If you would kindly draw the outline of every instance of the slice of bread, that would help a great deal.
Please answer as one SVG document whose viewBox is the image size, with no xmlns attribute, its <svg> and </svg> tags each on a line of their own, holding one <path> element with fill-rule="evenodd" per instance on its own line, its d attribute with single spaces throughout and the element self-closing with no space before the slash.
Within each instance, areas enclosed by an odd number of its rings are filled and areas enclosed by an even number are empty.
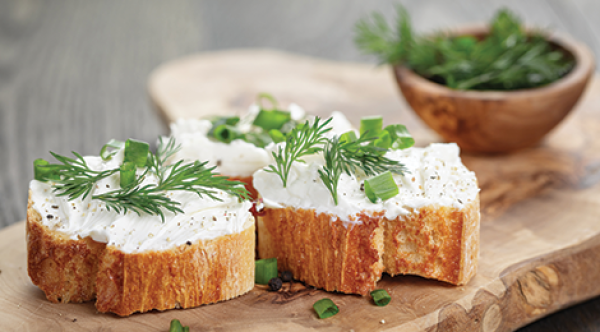
<svg viewBox="0 0 600 332">
<path fill-rule="evenodd" d="M 258 217 L 258 248 L 260 258 L 277 257 L 279 270 L 290 270 L 296 279 L 304 281 L 309 285 L 327 290 L 366 295 L 375 288 L 384 271 L 392 275 L 411 274 L 444 281 L 457 285 L 466 284 L 475 273 L 479 252 L 479 198 L 459 209 L 450 207 L 428 206 L 413 211 L 408 215 L 389 220 L 380 213 L 369 216 L 363 213 L 358 216 L 359 223 L 344 223 L 337 216 L 325 213 L 318 214 L 313 210 L 290 208 L 265 208 L 263 217 Z"/>
<path fill-rule="evenodd" d="M 96 306 L 99 312 L 112 312 L 124 317 L 136 312 L 177 308 L 188 308 L 234 298 L 251 290 L 254 285 L 254 250 L 255 242 L 254 223 L 248 223 L 248 227 L 239 233 L 222 236 L 209 240 L 201 240 L 165 250 L 145 251 L 138 253 L 125 253 L 112 246 L 97 242 L 88 237 L 76 240 L 67 237 L 64 233 L 49 228 L 42 223 L 42 216 L 34 209 L 30 194 L 27 213 L 28 272 L 33 283 L 42 289 L 50 302 L 82 302 L 97 299 Z"/>
</svg>

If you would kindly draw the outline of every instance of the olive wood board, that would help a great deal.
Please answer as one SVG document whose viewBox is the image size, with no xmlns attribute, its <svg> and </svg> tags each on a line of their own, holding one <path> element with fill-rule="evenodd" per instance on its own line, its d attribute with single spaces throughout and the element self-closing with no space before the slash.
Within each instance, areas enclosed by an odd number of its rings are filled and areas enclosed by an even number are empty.
<svg viewBox="0 0 600 332">
<path fill-rule="evenodd" d="M 393 299 L 387 307 L 376 307 L 368 297 L 323 292 L 297 282 L 286 284 L 280 292 L 268 292 L 264 286 L 257 286 L 247 294 L 233 300 L 191 309 L 135 314 L 127 318 L 97 312 L 92 302 L 83 304 L 51 304 L 27 276 L 26 265 L 25 225 L 22 221 L 0 231 L 0 330 L 41 331 L 167 331 L 171 319 L 177 318 L 194 331 L 223 330 L 297 331 L 310 330 L 345 331 L 511 331 L 553 312 L 600 294 L 600 197 L 600 78 L 594 78 L 574 111 L 537 147 L 505 155 L 462 155 L 464 163 L 477 174 L 481 190 L 481 251 L 477 275 L 466 285 L 458 287 L 414 276 L 383 277 L 377 287 L 387 289 Z M 243 112 L 259 92 L 271 92 L 284 106 L 293 101 L 311 113 L 327 117 L 332 110 L 343 111 L 353 123 L 357 124 L 361 116 L 380 114 L 386 123 L 406 123 L 420 147 L 441 140 L 409 110 L 398 92 L 390 68 L 362 64 L 333 62 L 267 50 L 234 50 L 198 55 L 175 61 L 158 68 L 149 79 L 150 97 L 166 120 Z M 321 321 L 311 308 L 314 302 L 325 297 L 331 298 L 341 310 L 336 316 Z"/>
</svg>

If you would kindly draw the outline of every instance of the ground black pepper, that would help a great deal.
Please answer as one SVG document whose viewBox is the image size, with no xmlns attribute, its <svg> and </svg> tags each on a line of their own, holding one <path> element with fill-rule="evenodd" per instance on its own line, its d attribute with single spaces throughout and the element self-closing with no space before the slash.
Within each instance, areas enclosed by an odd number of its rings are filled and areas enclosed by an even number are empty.
<svg viewBox="0 0 600 332">
<path fill-rule="evenodd" d="M 282 286 L 282 281 L 280 278 L 276 277 L 277 278 L 272 278 L 268 283 L 268 285 L 272 291 L 278 291 Z"/>
</svg>

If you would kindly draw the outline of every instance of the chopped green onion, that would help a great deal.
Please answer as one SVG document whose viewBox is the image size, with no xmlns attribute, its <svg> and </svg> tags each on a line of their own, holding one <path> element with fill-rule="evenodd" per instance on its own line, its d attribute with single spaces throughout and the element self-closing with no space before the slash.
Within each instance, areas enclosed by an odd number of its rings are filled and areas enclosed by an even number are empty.
<svg viewBox="0 0 600 332">
<path fill-rule="evenodd" d="M 282 142 L 286 140 L 285 135 L 280 131 L 276 129 L 273 129 L 269 131 L 269 134 L 274 143 L 278 143 Z"/>
<path fill-rule="evenodd" d="M 106 161 L 111 159 L 113 155 L 114 155 L 118 152 L 116 150 L 123 148 L 125 146 L 125 142 L 120 141 L 113 139 L 110 140 L 110 141 L 103 146 L 100 152 L 100 157 L 101 155 L 102 160 Z M 117 149 L 115 150 L 109 151 L 108 148 Z"/>
<path fill-rule="evenodd" d="M 126 162 L 121 165 L 119 169 L 120 175 L 120 184 L 121 188 L 124 188 L 128 186 L 132 183 L 135 182 L 136 172 L 136 165 L 132 162 Z"/>
<path fill-rule="evenodd" d="M 371 116 L 369 117 L 362 117 L 360 125 L 360 136 L 365 138 L 378 137 L 383 127 L 383 120 L 381 116 Z"/>
<path fill-rule="evenodd" d="M 356 133 L 352 130 L 342 134 L 339 139 L 339 143 L 349 142 L 350 143 L 356 141 L 357 139 Z"/>
<path fill-rule="evenodd" d="M 49 162 L 41 158 L 34 160 L 34 179 L 40 181 L 55 180 L 59 180 L 60 176 L 56 169 L 50 166 L 49 167 Z"/>
<path fill-rule="evenodd" d="M 183 332 L 183 327 L 179 320 L 175 319 L 173 319 L 170 324 L 170 327 L 169 332 Z"/>
<path fill-rule="evenodd" d="M 397 186 L 390 171 L 387 171 L 383 173 L 373 177 L 364 181 L 364 189 L 366 195 L 372 203 L 376 203 L 379 200 L 386 200 L 395 196 L 398 195 L 399 191 Z"/>
<path fill-rule="evenodd" d="M 404 125 L 397 124 L 393 125 L 386 126 L 384 130 L 389 133 L 392 139 L 392 143 L 391 148 L 394 149 L 404 149 L 412 147 L 415 143 L 414 139 L 410 134 L 407 129 Z"/>
<path fill-rule="evenodd" d="M 132 139 L 128 139 L 125 143 L 124 158 L 124 162 L 133 162 L 136 166 L 140 167 L 144 167 L 147 162 L 149 150 L 149 144 L 145 142 Z"/>
<path fill-rule="evenodd" d="M 259 93 L 257 97 L 257 103 L 261 109 L 267 109 L 267 108 L 263 106 L 262 102 L 265 98 L 266 99 L 270 102 L 272 107 L 271 109 L 273 110 L 277 110 L 278 108 L 278 103 L 276 99 L 270 94 L 266 93 Z"/>
<path fill-rule="evenodd" d="M 274 129 L 280 130 L 283 125 L 291 120 L 291 116 L 290 112 L 277 110 L 264 110 L 262 108 L 254 120 L 253 125 L 260 127 L 267 131 Z"/>
<path fill-rule="evenodd" d="M 225 143 L 229 143 L 232 141 L 243 137 L 243 135 L 236 127 L 224 124 L 215 128 L 213 133 L 213 137 L 219 141 Z"/>
<path fill-rule="evenodd" d="M 270 280 L 278 276 L 277 263 L 277 258 L 271 258 L 267 259 L 263 259 L 255 261 L 255 284 L 267 285 Z"/>
<path fill-rule="evenodd" d="M 314 303 L 313 307 L 320 319 L 323 319 L 328 318 L 335 315 L 339 312 L 339 309 L 331 299 L 325 298 Z"/>
<path fill-rule="evenodd" d="M 252 144 L 258 147 L 263 148 L 269 144 L 273 141 L 269 134 L 265 132 L 260 132 L 256 133 L 254 132 L 250 132 L 252 133 L 248 133 L 244 134 L 243 139 L 247 142 Z"/>
<path fill-rule="evenodd" d="M 392 143 L 392 139 L 390 134 L 386 131 L 381 131 L 377 139 L 374 140 L 373 145 L 377 147 L 383 149 L 381 154 L 383 154 L 391 147 Z"/>
<path fill-rule="evenodd" d="M 391 297 L 386 290 L 382 289 L 378 289 L 373 291 L 369 294 L 373 297 L 374 303 L 378 306 L 386 306 L 391 301 Z"/>
</svg>

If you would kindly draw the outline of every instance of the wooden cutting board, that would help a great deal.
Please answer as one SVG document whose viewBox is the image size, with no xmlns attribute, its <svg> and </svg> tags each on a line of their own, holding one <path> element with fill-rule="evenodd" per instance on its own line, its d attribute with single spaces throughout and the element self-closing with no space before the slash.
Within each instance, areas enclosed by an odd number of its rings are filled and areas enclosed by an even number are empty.
<svg viewBox="0 0 600 332">
<path fill-rule="evenodd" d="M 273 293 L 260 286 L 238 299 L 193 309 L 137 314 L 127 318 L 97 313 L 93 304 L 50 304 L 29 279 L 26 270 L 24 223 L 18 223 L 0 232 L 0 326 L 27 331 L 121 331 L 125 330 L 166 331 L 171 319 L 176 318 L 191 326 L 191 331 L 226 330 L 296 331 L 319 329 L 325 330 L 464 331 L 511 331 L 557 310 L 600 294 L 600 117 L 600 79 L 596 78 L 573 113 L 537 147 L 509 155 L 488 156 L 462 155 L 464 163 L 477 174 L 481 188 L 481 254 L 478 273 L 467 286 L 458 287 L 413 276 L 385 277 L 378 284 L 392 295 L 392 301 L 387 307 L 375 307 L 368 298 L 324 292 L 296 283 L 285 285 L 282 291 Z M 421 146 L 440 139 L 420 122 L 400 97 L 389 69 L 360 64 L 332 62 L 270 51 L 245 50 L 204 54 L 169 63 L 156 70 L 149 82 L 150 96 L 166 120 L 223 113 L 244 112 L 259 91 L 272 93 L 284 105 L 294 101 L 311 113 L 326 116 L 333 110 L 343 111 L 356 125 L 363 114 L 382 114 L 386 122 L 401 122 L 407 125 Z M 341 313 L 331 318 L 319 321 L 312 309 L 312 303 L 326 296 L 338 304 Z"/>
</svg>

